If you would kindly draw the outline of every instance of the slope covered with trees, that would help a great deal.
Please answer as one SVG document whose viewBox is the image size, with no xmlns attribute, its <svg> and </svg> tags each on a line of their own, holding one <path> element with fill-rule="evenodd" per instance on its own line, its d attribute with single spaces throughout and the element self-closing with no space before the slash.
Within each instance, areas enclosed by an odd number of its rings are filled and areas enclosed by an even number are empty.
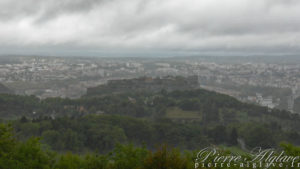
<svg viewBox="0 0 300 169">
<path fill-rule="evenodd" d="M 79 99 L 57 98 L 49 98 L 42 100 L 34 96 L 22 96 L 7 94 L 0 94 L 0 113 L 3 123 L 9 123 L 13 129 L 1 124 L 1 130 L 0 153 L 5 154 L 0 157 L 0 168 L 5 165 L 11 168 L 31 168 L 108 168 L 120 168 L 117 166 L 125 166 L 129 168 L 162 168 L 156 166 L 169 165 L 174 167 L 187 168 L 193 167 L 192 151 L 210 146 L 214 146 L 242 148 L 246 151 L 258 146 L 264 148 L 279 148 L 280 142 L 288 142 L 294 145 L 300 145 L 299 116 L 288 112 L 240 102 L 229 96 L 201 89 L 179 90 L 167 90 L 163 88 L 153 91 L 138 89 L 125 90 L 105 94 L 87 95 Z M 39 156 L 36 161 L 26 162 L 23 157 L 29 155 L 33 157 Z M 177 150 L 160 149 L 156 150 L 162 144 L 177 148 Z M 179 151 L 189 150 L 191 154 L 185 155 Z M 163 161 L 156 161 L 159 156 L 160 159 L 163 154 Z M 285 145 L 291 149 L 298 149 L 292 146 Z M 133 146 L 121 146 L 130 144 Z M 142 148 L 133 148 L 137 146 Z"/>
<path fill-rule="evenodd" d="M 81 155 L 69 153 L 56 153 L 44 147 L 37 138 L 31 138 L 24 142 L 21 142 L 15 139 L 12 129 L 8 125 L 0 124 L 0 168 L 41 169 L 119 169 L 193 169 L 198 162 L 196 158 L 198 150 L 181 152 L 177 149 L 171 148 L 165 145 L 156 147 L 156 150 L 149 150 L 144 147 L 135 147 L 131 145 L 116 145 L 114 149 L 108 153 L 104 154 L 86 153 Z M 286 155 L 295 157 L 300 155 L 300 147 L 295 147 L 289 144 L 281 144 L 282 149 Z M 226 148 L 219 148 L 218 151 L 225 155 L 242 155 L 230 149 Z M 254 158 L 247 152 L 243 152 L 243 158 L 248 158 L 250 161 Z M 236 169 L 241 167 L 232 165 L 230 167 L 226 167 L 228 162 L 221 168 L 227 168 Z M 299 159 L 295 161 L 295 169 L 299 163 L 300 165 L 300 160 Z M 282 168 L 276 165 L 275 167 L 271 166 L 270 169 Z M 218 167 L 200 167 L 197 167 L 204 169 L 207 168 L 220 168 Z M 213 156 L 207 159 L 208 162 L 213 160 Z M 284 166 L 292 165 L 287 162 Z M 257 166 L 254 168 L 265 168 Z"/>
<path fill-rule="evenodd" d="M 0 94 L 11 94 L 14 92 L 12 90 L 0 83 Z"/>
<path fill-rule="evenodd" d="M 282 141 L 287 141 L 299 145 L 300 141 L 299 130 L 299 116 L 278 110 L 271 110 L 264 107 L 242 103 L 231 97 L 213 92 L 200 89 L 195 90 L 177 91 L 168 92 L 164 90 L 157 92 L 130 92 L 94 97 L 86 96 L 76 100 L 57 98 L 50 98 L 41 100 L 33 96 L 0 95 L 1 116 L 12 120 L 11 122 L 16 130 L 19 139 L 24 140 L 31 136 L 38 136 L 53 149 L 59 151 L 70 151 L 79 152 L 96 150 L 100 152 L 106 152 L 112 150 L 116 143 L 132 143 L 136 145 L 145 145 L 151 149 L 157 144 L 165 143 L 181 149 L 193 149 L 210 145 L 237 145 L 237 139 L 243 140 L 249 149 L 256 146 L 269 147 L 275 147 Z"/>
<path fill-rule="evenodd" d="M 280 142 L 284 141 L 296 144 L 300 143 L 300 135 L 295 131 L 286 131 L 271 123 L 247 122 L 249 123 L 234 123 L 230 125 L 214 124 L 206 125 L 199 123 L 180 123 L 165 119 L 150 120 L 125 116 L 109 115 L 88 115 L 81 117 L 64 117 L 53 119 L 44 117 L 31 120 L 24 118 L 13 122 L 13 126 L 18 136 L 19 140 L 26 140 L 32 136 L 37 136 L 42 138 L 42 142 L 50 146 L 52 150 L 61 151 L 69 151 L 78 152 L 93 151 L 101 153 L 107 152 L 113 149 L 117 143 L 126 144 L 143 145 L 150 149 L 154 149 L 156 145 L 165 144 L 184 150 L 192 150 L 214 145 L 238 146 L 237 139 L 242 139 L 246 144 L 246 149 L 251 149 L 258 146 L 265 148 L 277 147 Z"/>
</svg>

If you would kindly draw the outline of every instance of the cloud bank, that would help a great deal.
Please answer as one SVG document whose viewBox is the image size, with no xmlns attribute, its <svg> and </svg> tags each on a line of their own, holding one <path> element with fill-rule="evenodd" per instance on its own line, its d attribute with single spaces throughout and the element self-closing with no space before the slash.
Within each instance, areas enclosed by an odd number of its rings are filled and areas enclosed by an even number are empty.
<svg viewBox="0 0 300 169">
<path fill-rule="evenodd" d="M 14 0 L 0 0 L 0 54 L 17 52 L 27 54 L 33 54 L 37 52 L 55 55 L 66 53 L 77 55 L 83 55 L 88 52 L 103 55 L 110 53 L 172 53 L 188 54 L 195 53 L 235 53 L 253 54 L 257 53 L 268 54 L 299 54 L 300 50 L 300 0 L 294 0 L 175 0 L 67 0 L 28 0 L 24 1 Z"/>
</svg>

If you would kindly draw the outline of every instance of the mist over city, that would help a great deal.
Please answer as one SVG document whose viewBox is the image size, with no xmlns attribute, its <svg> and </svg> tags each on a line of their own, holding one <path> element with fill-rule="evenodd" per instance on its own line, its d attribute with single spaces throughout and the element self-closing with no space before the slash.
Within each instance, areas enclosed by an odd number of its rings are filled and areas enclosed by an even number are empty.
<svg viewBox="0 0 300 169">
<path fill-rule="evenodd" d="M 211 168 L 222 169 L 257 168 L 261 169 L 300 168 L 300 11 L 300 1 L 293 0 L 127 0 L 0 0 L 0 169 L 182 169 L 206 169 Z"/>
</svg>

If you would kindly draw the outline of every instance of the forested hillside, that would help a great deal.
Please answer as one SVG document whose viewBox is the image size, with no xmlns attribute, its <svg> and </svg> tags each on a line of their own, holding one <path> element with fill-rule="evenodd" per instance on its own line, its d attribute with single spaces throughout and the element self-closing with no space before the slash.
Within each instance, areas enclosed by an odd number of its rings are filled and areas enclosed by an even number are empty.
<svg viewBox="0 0 300 169">
<path fill-rule="evenodd" d="M 207 146 L 212 144 L 217 145 L 239 146 L 237 140 L 242 140 L 249 149 L 259 145 L 263 147 L 275 147 L 282 141 L 287 141 L 294 144 L 299 145 L 300 141 L 299 128 L 299 116 L 283 111 L 270 109 L 254 105 L 242 103 L 232 97 L 200 89 L 177 91 L 168 92 L 164 90 L 157 92 L 128 92 L 95 97 L 86 96 L 76 100 L 57 98 L 50 98 L 42 100 L 32 96 L 0 95 L 1 117 L 11 121 L 20 139 L 25 140 L 31 136 L 37 136 L 42 137 L 42 141 L 47 144 L 53 149 L 59 151 L 64 151 L 68 150 L 76 152 L 91 151 L 105 152 L 109 151 L 118 143 L 133 143 L 137 145 L 145 145 L 149 148 L 153 148 L 158 144 L 165 143 L 181 149 L 193 149 Z"/>
<path fill-rule="evenodd" d="M 255 147 L 270 148 L 279 148 L 280 143 L 287 142 L 296 145 L 300 145 L 299 121 L 300 117 L 289 112 L 243 103 L 229 96 L 201 89 L 179 90 L 167 90 L 163 88 L 152 90 L 144 90 L 140 88 L 136 90 L 123 88 L 120 92 L 108 92 L 104 94 L 88 94 L 78 99 L 58 98 L 49 98 L 42 100 L 34 96 L 22 96 L 7 94 L 0 94 L 0 114 L 3 122 L 11 125 L 15 135 L 12 139 L 17 143 L 9 146 L 14 147 L 10 158 L 19 158 L 18 152 L 24 149 L 31 151 L 32 147 L 43 159 L 48 166 L 55 156 L 57 168 L 70 165 L 72 160 L 79 161 L 74 167 L 92 165 L 92 163 L 110 168 L 115 165 L 119 165 L 118 160 L 126 160 L 131 155 L 133 161 L 139 160 L 138 168 L 143 168 L 148 165 L 153 167 L 153 159 L 161 153 L 170 153 L 170 156 L 175 156 L 185 168 L 191 168 L 192 155 L 184 156 L 178 152 L 187 150 L 191 153 L 204 147 L 213 146 L 227 147 L 249 151 Z M 156 149 L 162 144 L 179 149 L 177 150 Z M 107 154 L 102 156 L 88 155 L 83 157 L 74 154 L 88 154 L 87 153 Z M 9 132 L 5 125 L 1 134 L 8 139 L 4 132 Z M 175 161 L 164 159 L 171 163 L 167 165 L 175 165 Z M 124 153 L 138 153 L 139 155 L 128 154 L 123 157 Z M 62 155 L 66 152 L 72 152 L 73 154 Z M 41 140 L 30 139 L 37 136 Z M 60 155 L 51 154 L 53 150 Z M 31 164 L 45 165 L 37 162 Z M 123 155 L 119 156 L 118 149 Z M 133 148 L 137 146 L 145 148 Z M 133 146 L 122 146 L 129 144 Z M 113 160 L 113 164 L 108 164 Z"/>
<path fill-rule="evenodd" d="M 135 91 L 135 92 L 139 91 L 158 92 L 162 90 L 170 91 L 179 90 L 186 90 L 195 89 L 199 88 L 198 77 L 196 76 L 185 77 L 177 76 L 176 77 L 170 76 L 169 76 L 161 78 L 143 77 L 132 79 L 127 79 L 109 80 L 106 84 L 93 87 L 87 89 L 87 96 L 96 96 L 107 95 L 126 92 Z"/>
<path fill-rule="evenodd" d="M 10 126 L 6 125 L 0 124 L 0 168 L 6 169 L 6 168 L 35 169 L 190 169 L 199 168 L 203 169 L 212 168 L 225 168 L 236 169 L 241 168 L 239 163 L 232 164 L 228 167 L 229 162 L 223 163 L 224 167 L 210 167 L 199 165 L 197 159 L 197 154 L 200 149 L 192 151 L 187 151 L 183 152 L 165 145 L 159 146 L 154 150 L 150 150 L 143 147 L 136 147 L 132 145 L 116 145 L 113 150 L 105 154 L 91 153 L 80 154 L 68 153 L 57 153 L 50 150 L 40 143 L 39 139 L 35 138 L 31 138 L 26 141 L 18 141 L 15 137 Z M 296 157 L 300 155 L 300 147 L 295 147 L 289 144 L 284 143 L 280 146 L 287 156 Z M 217 150 L 224 155 L 242 155 L 235 150 L 237 149 L 221 147 Z M 297 159 L 293 162 L 294 167 L 291 167 L 291 163 L 287 162 L 283 163 L 284 166 L 288 166 L 287 168 L 297 168 L 300 163 L 299 159 Z M 249 152 L 243 152 L 242 158 L 248 158 L 250 162 L 254 158 Z M 276 169 L 280 168 L 277 163 L 274 163 L 275 166 L 272 165 L 267 168 Z M 251 167 L 260 169 L 265 168 L 258 165 L 251 165 Z M 213 161 L 213 157 L 209 157 L 207 161 Z M 277 152 L 275 156 L 279 155 Z M 199 166 L 195 167 L 197 163 Z"/>
<path fill-rule="evenodd" d="M 2 84 L 0 82 L 0 94 L 4 94 L 7 93 L 12 94 L 13 92 L 13 91 Z"/>
</svg>

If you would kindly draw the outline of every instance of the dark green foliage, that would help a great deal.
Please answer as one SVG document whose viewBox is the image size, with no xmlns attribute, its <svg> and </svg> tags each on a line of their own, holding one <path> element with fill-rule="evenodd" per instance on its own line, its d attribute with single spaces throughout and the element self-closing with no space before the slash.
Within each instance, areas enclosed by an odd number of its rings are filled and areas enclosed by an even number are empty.
<svg viewBox="0 0 300 169">
<path fill-rule="evenodd" d="M 291 116 L 288 112 L 277 110 L 271 110 L 271 111 L 264 107 L 242 103 L 231 97 L 200 89 L 195 90 L 177 91 L 168 92 L 164 90 L 155 93 L 143 91 L 135 92 L 131 92 L 116 94 L 105 95 L 100 97 L 84 97 L 77 99 L 48 98 L 44 100 L 41 100 L 33 96 L 0 95 L 0 114 L 2 118 L 9 119 L 13 119 L 24 116 L 35 119 L 41 116 L 61 117 L 65 116 L 74 117 L 83 116 L 89 114 L 113 114 L 124 115 L 141 118 L 154 118 L 152 119 L 164 118 L 169 108 L 176 107 L 186 111 L 193 111 L 198 113 L 204 123 L 216 123 L 214 122 L 230 123 L 242 121 L 239 115 L 241 113 L 246 113 L 249 119 L 257 119 L 257 117 L 268 116 L 288 120 L 299 120 L 299 116 Z"/>
<path fill-rule="evenodd" d="M 186 99 L 182 100 L 179 104 L 179 107 L 184 110 L 189 110 L 187 111 L 191 110 L 189 111 L 198 110 L 199 110 L 200 106 L 198 99 Z"/>
<path fill-rule="evenodd" d="M 169 150 L 167 146 L 163 145 L 165 146 L 160 147 L 156 152 L 152 153 L 150 152 L 148 156 L 145 161 L 143 169 L 187 169 L 192 168 L 191 162 L 192 160 L 191 159 L 187 159 L 182 157 L 180 151 L 173 149 Z"/>
<path fill-rule="evenodd" d="M 0 93 L 3 94 L 13 94 L 14 92 L 12 90 L 0 83 Z"/>
<path fill-rule="evenodd" d="M 147 149 L 143 148 L 136 148 L 131 145 L 126 146 L 118 144 L 113 151 L 110 156 L 110 157 L 114 162 L 112 166 L 111 164 L 111 168 L 116 169 L 125 169 L 127 168 L 136 169 L 140 168 L 143 164 L 144 161 L 148 154 L 148 153 Z"/>
<path fill-rule="evenodd" d="M 53 150 L 62 151 L 70 151 L 75 152 L 92 151 L 104 153 L 111 150 L 119 143 L 131 143 L 135 145 L 144 145 L 149 148 L 153 148 L 158 144 L 166 143 L 171 146 L 181 149 L 193 149 L 205 147 L 213 144 L 217 145 L 221 144 L 230 146 L 237 145 L 237 138 L 245 140 L 247 147 L 252 148 L 257 146 L 266 147 L 272 147 L 282 141 L 288 141 L 298 145 L 299 143 L 299 135 L 297 131 L 285 132 L 277 123 L 277 128 L 274 122 L 264 124 L 260 123 L 236 123 L 233 125 L 224 125 L 216 124 L 204 125 L 200 123 L 187 123 L 175 122 L 165 118 L 150 120 L 135 118 L 126 116 L 106 115 L 88 115 L 86 116 L 73 118 L 67 117 L 63 117 L 54 119 L 44 118 L 39 118 L 32 121 L 25 122 L 16 121 L 12 123 L 20 140 L 25 140 L 32 136 L 38 136 L 42 138 L 42 142 L 50 146 Z"/>
<path fill-rule="evenodd" d="M 54 120 L 41 118 L 42 119 L 37 119 L 33 122 L 22 123 L 17 121 L 13 124 L 16 130 L 20 139 L 25 139 L 29 136 L 41 136 L 43 142 L 51 146 L 55 150 L 83 151 L 85 149 L 100 152 L 106 152 L 112 149 L 118 143 L 133 143 L 136 145 L 142 145 L 144 144 L 149 147 L 153 147 L 157 144 L 165 142 L 173 146 L 178 146 L 182 148 L 195 148 L 201 146 L 207 145 L 207 139 L 201 135 L 203 129 L 196 124 L 192 125 L 186 125 L 173 122 L 167 119 L 163 120 L 151 121 L 122 116 L 100 115 L 90 115 L 78 118 L 58 118 Z M 41 126 L 36 128 L 32 126 Z"/>
<path fill-rule="evenodd" d="M 231 129 L 231 131 L 229 135 L 229 144 L 233 145 L 234 146 L 238 144 L 237 140 L 238 138 L 238 133 L 236 128 L 232 128 L 234 129 Z"/>
<path fill-rule="evenodd" d="M 251 148 L 256 146 L 271 147 L 282 141 L 288 141 L 299 146 L 299 136 L 300 120 L 298 115 L 292 115 L 287 112 L 278 110 L 269 110 L 264 107 L 242 103 L 232 97 L 200 89 L 195 90 L 177 91 L 168 92 L 170 91 L 162 90 L 155 92 L 148 92 L 144 91 L 132 92 L 128 91 L 124 93 L 116 94 L 110 94 L 99 97 L 84 97 L 77 99 L 49 98 L 41 100 L 33 96 L 0 95 L 0 113 L 3 118 L 16 119 L 20 119 L 12 121 L 13 126 L 17 134 L 18 139 L 22 140 L 26 140 L 32 136 L 36 136 L 41 137 L 43 143 L 49 145 L 52 150 L 77 152 L 94 151 L 104 153 L 110 151 L 119 143 L 131 143 L 135 145 L 144 145 L 149 148 L 153 148 L 158 144 L 164 143 L 182 149 L 192 149 L 204 147 L 212 144 L 237 145 L 237 137 L 245 140 L 247 147 Z M 180 114 L 179 118 L 172 116 L 175 111 Z M 190 119 L 186 118 L 185 113 L 191 115 Z M 234 127 L 239 131 L 232 130 Z M 264 136 L 268 136 L 266 141 Z"/>
<path fill-rule="evenodd" d="M 22 169 L 193 169 L 197 151 L 193 153 L 189 152 L 182 153 L 178 149 L 170 148 L 167 145 L 159 146 L 156 151 L 149 150 L 144 147 L 135 147 L 132 145 L 116 145 L 113 151 L 106 154 L 94 154 L 86 153 L 81 155 L 70 153 L 65 153 L 59 154 L 43 149 L 37 138 L 32 138 L 24 142 L 17 141 L 12 133 L 11 127 L 0 123 L 0 168 L 7 169 L 5 168 Z M 295 147 L 290 144 L 282 143 L 281 147 L 285 154 L 291 156 L 300 156 L 300 147 Z M 235 153 L 225 149 L 221 151 L 223 155 L 228 155 Z M 252 157 L 246 152 L 239 152 L 247 156 L 250 161 Z M 299 158 L 295 162 L 296 166 L 300 162 Z M 240 167 L 231 166 L 231 169 Z M 271 167 L 271 169 L 276 169 L 279 167 Z M 205 169 L 205 166 L 200 168 Z M 209 167 L 212 168 L 219 168 L 217 167 Z M 208 161 L 212 160 L 210 157 Z"/>
<path fill-rule="evenodd" d="M 0 116 L 3 118 L 12 118 L 24 116 L 32 116 L 33 112 L 34 112 L 39 109 L 40 105 L 39 103 L 39 99 L 34 96 L 20 96 L 5 94 L 0 94 Z"/>
<path fill-rule="evenodd" d="M 228 135 L 226 129 L 226 127 L 221 125 L 219 125 L 217 126 L 212 129 L 207 132 L 209 133 L 207 133 L 210 138 L 212 138 L 214 143 L 218 144 L 222 144 L 226 143 L 228 139 Z"/>
<path fill-rule="evenodd" d="M 29 169 L 33 168 L 38 169 L 50 169 L 52 165 L 53 161 L 53 156 L 54 154 L 47 151 L 42 150 L 38 139 L 34 138 L 29 139 L 25 142 L 18 142 L 13 136 L 11 132 L 12 130 L 9 126 L 2 124 L 0 124 L 0 168 L 10 168 Z"/>
<path fill-rule="evenodd" d="M 105 95 L 113 93 L 125 93 L 129 91 L 136 91 L 134 92 L 143 91 L 150 91 L 155 93 L 160 91 L 164 91 L 183 90 L 194 89 L 198 87 L 198 81 L 197 76 L 191 76 L 186 78 L 178 76 L 174 77 L 169 77 L 161 78 L 143 77 L 132 79 L 110 80 L 109 80 L 107 84 L 98 86 L 96 87 L 88 88 L 87 91 L 87 96 L 98 96 Z"/>
<path fill-rule="evenodd" d="M 12 132 L 12 128 L 3 124 L 0 124 L 0 156 L 3 157 L 7 157 L 11 152 L 16 143 L 16 141 L 13 137 Z"/>
<path fill-rule="evenodd" d="M 241 132 L 242 135 L 245 140 L 246 144 L 250 147 L 257 147 L 268 148 L 272 148 L 275 146 L 276 146 L 275 136 L 270 129 L 258 124 L 256 125 L 250 124 L 248 124 L 244 126 Z"/>
<path fill-rule="evenodd" d="M 294 110 L 296 113 L 300 113 L 300 97 L 299 97 L 295 99 L 294 104 Z"/>
</svg>

